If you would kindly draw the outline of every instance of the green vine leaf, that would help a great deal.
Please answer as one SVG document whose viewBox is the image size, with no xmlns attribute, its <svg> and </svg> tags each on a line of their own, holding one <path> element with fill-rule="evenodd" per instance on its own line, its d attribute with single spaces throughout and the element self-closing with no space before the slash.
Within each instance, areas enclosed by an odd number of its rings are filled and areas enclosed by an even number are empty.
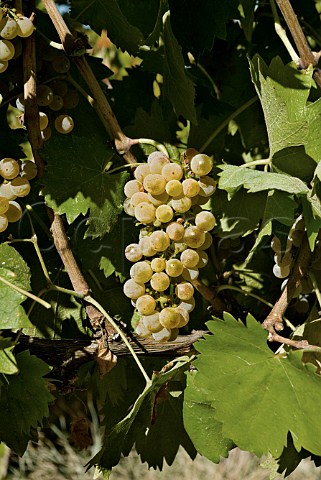
<svg viewBox="0 0 321 480">
<path fill-rule="evenodd" d="M 20 305 L 27 297 L 0 281 L 0 309 L 1 313 L 0 324 L 0 328 L 5 329 L 14 329 L 32 327 L 32 326 L 22 306 Z M 19 253 L 12 247 L 7 244 L 0 244 L 0 276 L 12 284 L 25 290 L 30 292 L 30 271 L 28 266 Z"/>
<path fill-rule="evenodd" d="M 44 155 L 47 161 L 47 168 L 44 177 L 44 194 L 47 205 L 60 214 L 66 214 L 68 222 L 72 223 L 80 215 L 86 215 L 89 209 L 88 227 L 86 235 L 94 238 L 100 237 L 109 232 L 117 221 L 118 215 L 122 212 L 123 187 L 129 175 L 125 172 L 111 175 L 104 172 L 107 162 L 113 159 L 114 154 L 101 139 L 73 135 L 67 136 L 60 135 L 56 141 L 49 142 L 44 151 Z"/>
<path fill-rule="evenodd" d="M 13 347 L 9 348 L 1 349 L 0 352 L 0 373 L 5 374 L 15 374 L 18 372 L 18 368 L 17 363 L 15 357 L 12 352 Z"/>
<path fill-rule="evenodd" d="M 49 416 L 48 403 L 54 399 L 47 389 L 46 382 L 42 377 L 50 371 L 49 367 L 41 360 L 34 356 L 31 356 L 27 350 L 18 354 L 16 358 L 19 371 L 18 375 L 5 378 L 1 376 L 0 381 L 0 409 L 1 413 L 0 432 L 0 441 L 4 442 L 18 454 L 22 455 L 26 449 L 29 439 L 33 438 L 32 430 L 42 424 L 43 418 Z"/>
<path fill-rule="evenodd" d="M 173 105 L 176 115 L 181 115 L 192 122 L 197 124 L 197 117 L 194 103 L 195 91 L 193 83 L 186 75 L 184 61 L 182 54 L 182 50 L 173 34 L 170 23 L 169 15 L 165 20 L 164 27 L 164 92 L 166 96 Z"/>
<path fill-rule="evenodd" d="M 318 417 L 321 388 L 321 380 L 311 365 L 304 365 L 301 361 L 302 352 L 291 352 L 281 355 L 275 355 L 268 347 L 266 341 L 266 333 L 250 314 L 247 320 L 247 327 L 241 322 L 235 320 L 230 314 L 225 314 L 224 321 L 219 320 L 208 322 L 208 328 L 213 335 L 207 336 L 195 345 L 200 354 L 194 364 L 198 371 L 195 377 L 195 387 L 206 392 L 206 404 L 209 400 L 216 412 L 214 417 L 223 424 L 222 432 L 224 437 L 230 438 L 242 449 L 254 452 L 258 456 L 271 452 L 274 457 L 279 457 L 287 443 L 287 434 L 291 433 L 296 451 L 304 448 L 317 455 L 321 454 L 321 428 L 319 422 L 314 421 Z M 190 383 L 186 389 L 195 388 Z"/>
</svg>

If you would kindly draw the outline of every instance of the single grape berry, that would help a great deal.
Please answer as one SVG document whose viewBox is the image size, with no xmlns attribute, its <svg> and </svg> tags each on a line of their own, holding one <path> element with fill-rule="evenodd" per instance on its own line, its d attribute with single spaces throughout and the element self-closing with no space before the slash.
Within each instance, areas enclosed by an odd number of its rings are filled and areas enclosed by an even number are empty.
<svg viewBox="0 0 321 480">
<path fill-rule="evenodd" d="M 128 260 L 132 262 L 136 262 L 140 260 L 142 257 L 143 256 L 139 246 L 139 245 L 134 243 L 128 245 L 125 250 L 125 256 Z"/>
<path fill-rule="evenodd" d="M 211 158 L 208 156 L 204 154 L 196 154 L 192 159 L 190 165 L 192 171 L 195 175 L 200 176 L 205 176 L 211 171 L 213 167 L 213 163 Z"/>
<path fill-rule="evenodd" d="M 7 180 L 11 180 L 15 178 L 19 174 L 20 170 L 20 167 L 18 163 L 15 159 L 9 158 L 3 158 L 0 162 L 0 174 L 3 178 Z"/>
<path fill-rule="evenodd" d="M 169 159 L 164 153 L 157 151 L 156 151 L 152 153 L 148 156 L 147 164 L 148 163 L 150 170 L 151 174 L 161 174 L 163 169 L 164 165 L 169 164 L 170 160 Z"/>
<path fill-rule="evenodd" d="M 71 132 L 73 130 L 74 126 L 74 122 L 72 118 L 70 116 L 66 115 L 59 115 L 55 120 L 55 127 L 58 132 L 62 134 L 67 134 Z"/>
<path fill-rule="evenodd" d="M 133 299 L 137 299 L 143 295 L 144 295 L 145 291 L 145 289 L 144 285 L 142 285 L 136 282 L 132 279 L 125 281 L 123 288 L 124 294 L 129 298 Z"/>
</svg>

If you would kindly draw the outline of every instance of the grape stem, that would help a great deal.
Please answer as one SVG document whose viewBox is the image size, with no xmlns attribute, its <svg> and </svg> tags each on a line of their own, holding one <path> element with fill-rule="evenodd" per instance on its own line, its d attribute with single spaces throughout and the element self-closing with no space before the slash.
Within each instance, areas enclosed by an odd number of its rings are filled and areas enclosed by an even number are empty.
<svg viewBox="0 0 321 480">
<path fill-rule="evenodd" d="M 239 166 L 239 168 L 246 168 L 259 165 L 271 165 L 271 159 L 269 158 L 267 159 L 262 159 L 256 160 L 249 162 L 246 163 Z"/>
<path fill-rule="evenodd" d="M 132 142 L 133 146 L 135 144 L 147 144 L 152 145 L 158 150 L 165 154 L 167 156 L 169 156 L 169 154 L 165 146 L 162 144 L 151 139 L 145 138 L 141 138 L 137 139 L 133 139 Z"/>
<path fill-rule="evenodd" d="M 29 297 L 31 299 L 40 304 L 47 309 L 51 309 L 51 305 L 47 302 L 38 297 L 30 292 L 29 292 L 24 289 L 13 284 L 1 276 L 0 277 L 0 282 L 1 282 L 6 285 L 25 296 Z"/>
<path fill-rule="evenodd" d="M 146 381 L 146 386 L 150 385 L 151 381 L 139 359 L 127 338 L 124 333 L 118 325 L 102 306 L 94 299 L 88 295 L 85 297 L 85 301 L 91 304 L 99 310 L 109 322 L 116 331 L 121 337 L 134 359 L 137 365 L 141 371 Z"/>
<path fill-rule="evenodd" d="M 285 47 L 289 54 L 292 60 L 293 61 L 297 64 L 299 60 L 299 57 L 288 38 L 285 30 L 282 26 L 280 22 L 280 20 L 274 0 L 270 0 L 270 3 L 272 11 L 274 22 L 275 31 L 280 38 Z"/>
</svg>

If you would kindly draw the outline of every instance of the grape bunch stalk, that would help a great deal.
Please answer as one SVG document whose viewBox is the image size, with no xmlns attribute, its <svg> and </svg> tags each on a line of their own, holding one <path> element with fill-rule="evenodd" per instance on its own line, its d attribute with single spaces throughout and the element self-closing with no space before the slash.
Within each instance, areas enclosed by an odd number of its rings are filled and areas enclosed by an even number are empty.
<svg viewBox="0 0 321 480">
<path fill-rule="evenodd" d="M 16 160 L 12 158 L 3 158 L 0 162 L 0 175 L 3 181 L 0 184 L 0 232 L 6 231 L 9 223 L 18 221 L 22 216 L 22 206 L 15 200 L 18 198 L 27 196 L 29 194 L 31 187 L 29 181 L 37 176 L 37 168 L 35 163 L 31 160 L 25 161 L 21 164 Z"/>
<path fill-rule="evenodd" d="M 140 230 L 138 243 L 129 244 L 125 250 L 125 257 L 133 264 L 130 270 L 130 279 L 125 282 L 123 289 L 125 294 L 131 301 L 136 310 L 138 319 L 135 325 L 135 332 L 143 337 L 152 336 L 155 341 L 162 342 L 176 339 L 179 329 L 187 325 L 190 312 L 195 308 L 194 289 L 192 282 L 198 278 L 200 269 L 208 264 L 208 256 L 205 250 L 209 248 L 212 242 L 211 230 L 216 226 L 215 216 L 204 208 L 216 188 L 216 181 L 210 176 L 213 166 L 212 158 L 193 149 L 188 149 L 182 155 L 183 163 L 172 162 L 163 152 L 154 152 L 149 155 L 147 162 L 139 165 L 134 172 L 135 179 L 128 181 L 124 188 L 125 196 L 124 209 L 127 214 L 136 218 Z"/>
</svg>

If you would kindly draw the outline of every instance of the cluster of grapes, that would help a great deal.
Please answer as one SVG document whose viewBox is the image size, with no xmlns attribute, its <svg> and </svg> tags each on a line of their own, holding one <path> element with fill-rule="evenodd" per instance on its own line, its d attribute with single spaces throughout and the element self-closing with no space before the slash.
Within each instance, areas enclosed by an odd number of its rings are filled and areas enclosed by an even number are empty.
<svg viewBox="0 0 321 480">
<path fill-rule="evenodd" d="M 0 8 L 0 73 L 5 72 L 8 67 L 8 62 L 16 56 L 21 49 L 21 45 L 15 41 L 13 42 L 10 40 L 14 40 L 18 37 L 24 38 L 28 37 L 33 33 L 34 29 L 32 21 L 28 18 L 22 15 L 17 15 L 4 8 Z M 17 43 L 18 48 L 15 47 Z"/>
<path fill-rule="evenodd" d="M 8 226 L 8 223 L 17 222 L 22 216 L 22 209 L 19 203 L 15 201 L 17 197 L 24 197 L 28 195 L 30 191 L 30 185 L 29 181 L 37 176 L 37 167 L 33 161 L 26 161 L 20 164 L 17 160 L 10 158 L 3 158 L 0 162 L 0 174 L 4 182 L 0 184 L 0 232 L 5 231 Z"/>
<path fill-rule="evenodd" d="M 139 165 L 134 172 L 135 179 L 126 183 L 124 190 L 126 197 L 124 208 L 126 213 L 136 218 L 141 226 L 138 244 L 129 244 L 125 250 L 125 257 L 134 264 L 130 270 L 131 278 L 124 283 L 124 294 L 131 299 L 137 311 L 139 318 L 135 328 L 136 333 L 144 337 L 151 336 L 159 342 L 175 339 L 179 329 L 189 322 L 189 314 L 195 307 L 193 280 L 197 279 L 200 269 L 208 263 L 208 257 L 205 250 L 209 248 L 212 242 L 211 232 L 217 221 L 212 213 L 199 207 L 207 202 L 216 189 L 216 183 L 209 175 L 213 166 L 212 159 L 191 149 L 184 154 L 184 166 L 173 162 L 161 152 L 154 152 L 149 156 L 146 164 Z"/>
</svg>

